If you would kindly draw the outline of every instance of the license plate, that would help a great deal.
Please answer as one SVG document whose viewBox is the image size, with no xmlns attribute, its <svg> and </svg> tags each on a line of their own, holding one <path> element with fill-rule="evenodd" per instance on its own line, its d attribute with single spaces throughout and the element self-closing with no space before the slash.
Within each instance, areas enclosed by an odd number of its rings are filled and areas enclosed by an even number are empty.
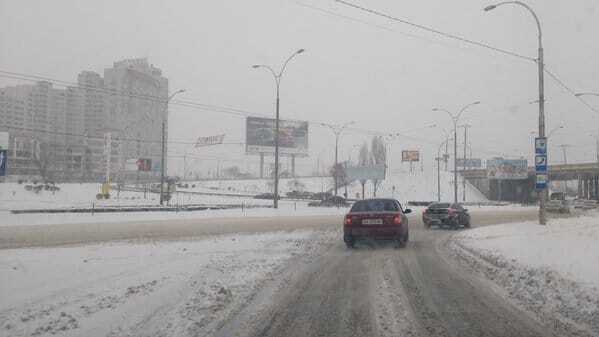
<svg viewBox="0 0 599 337">
<path fill-rule="evenodd" d="M 362 224 L 367 225 L 379 225 L 383 224 L 383 220 L 381 219 L 364 219 L 363 221 L 362 219 Z"/>
</svg>

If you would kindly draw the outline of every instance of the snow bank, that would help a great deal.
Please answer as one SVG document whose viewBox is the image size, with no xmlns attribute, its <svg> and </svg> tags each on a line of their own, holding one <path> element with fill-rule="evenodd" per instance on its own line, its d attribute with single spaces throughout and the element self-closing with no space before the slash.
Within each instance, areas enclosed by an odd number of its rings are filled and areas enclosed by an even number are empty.
<svg viewBox="0 0 599 337">
<path fill-rule="evenodd" d="M 543 321 L 559 327 L 575 328 L 594 336 L 599 335 L 599 253 L 599 213 L 595 213 L 590 216 L 551 220 L 547 226 L 541 226 L 533 222 L 506 224 L 483 227 L 457 234 L 450 246 L 460 259 L 484 274 L 504 289 L 515 302 L 534 313 Z"/>
<path fill-rule="evenodd" d="M 309 253 L 318 254 L 317 246 L 326 234 L 303 231 L 287 233 L 273 233 L 257 235 L 233 235 L 194 241 L 168 242 L 120 242 L 95 245 L 54 248 L 2 250 L 0 261 L 0 336 L 51 336 L 57 334 L 84 336 L 132 336 L 149 335 L 190 336 L 203 335 L 260 289 L 265 281 L 275 276 L 291 258 Z"/>
<path fill-rule="evenodd" d="M 423 172 L 417 169 L 413 173 L 403 170 L 393 170 L 387 179 L 381 182 L 376 195 L 382 197 L 395 197 L 404 202 L 411 201 L 428 201 L 437 199 L 437 187 L 436 172 Z M 204 181 L 189 183 L 196 185 L 195 191 L 218 191 L 231 193 L 259 193 L 272 192 L 272 181 L 268 179 L 255 179 L 251 180 L 226 180 Z M 317 177 L 313 178 L 281 179 L 280 190 L 282 194 L 294 190 L 300 190 L 314 192 L 325 192 L 335 187 L 332 177 Z M 453 198 L 453 173 L 441 171 L 441 200 L 448 200 Z M 476 202 L 487 201 L 486 197 L 469 183 L 466 186 L 467 201 Z M 354 182 L 348 188 L 348 197 L 353 198 L 362 193 L 360 182 Z M 373 193 L 372 183 L 368 182 L 365 187 L 366 197 L 372 197 Z M 459 195 L 462 196 L 462 181 L 459 177 Z M 346 187 L 341 187 L 338 194 L 343 194 Z"/>
</svg>

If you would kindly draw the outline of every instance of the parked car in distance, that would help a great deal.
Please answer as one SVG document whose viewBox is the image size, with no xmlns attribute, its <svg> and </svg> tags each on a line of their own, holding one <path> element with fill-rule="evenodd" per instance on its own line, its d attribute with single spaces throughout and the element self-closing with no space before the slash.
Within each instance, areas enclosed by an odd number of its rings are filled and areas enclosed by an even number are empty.
<svg viewBox="0 0 599 337">
<path fill-rule="evenodd" d="M 272 193 L 264 193 L 256 195 L 252 198 L 256 199 L 259 199 L 274 200 L 274 194 Z M 278 197 L 279 201 L 281 199 L 280 194 Z"/>
<path fill-rule="evenodd" d="M 325 200 L 331 197 L 333 195 L 329 192 L 317 192 L 319 193 L 314 193 L 311 197 L 312 200 Z"/>
<path fill-rule="evenodd" d="M 570 207 L 567 201 L 565 200 L 554 199 L 552 200 L 547 201 L 545 207 L 547 212 L 554 213 L 569 214 L 570 212 Z"/>
<path fill-rule="evenodd" d="M 315 201 L 308 203 L 308 206 L 315 207 L 345 207 L 349 206 L 349 204 L 346 199 L 340 196 L 333 196 L 321 201 Z"/>
<path fill-rule="evenodd" d="M 469 229 L 471 226 L 471 218 L 468 210 L 458 203 L 432 203 L 423 213 L 422 217 L 425 227 L 429 228 L 434 225 L 441 227 L 445 227 L 445 226 L 456 229 L 462 226 Z"/>
<path fill-rule="evenodd" d="M 409 228 L 407 214 L 411 213 L 410 209 L 403 209 L 399 201 L 392 199 L 367 199 L 355 202 L 350 210 L 345 217 L 343 226 L 344 232 L 344 241 L 348 248 L 352 248 L 357 240 L 365 239 L 386 240 L 392 240 L 396 242 L 397 247 L 405 247 L 409 239 Z"/>
</svg>

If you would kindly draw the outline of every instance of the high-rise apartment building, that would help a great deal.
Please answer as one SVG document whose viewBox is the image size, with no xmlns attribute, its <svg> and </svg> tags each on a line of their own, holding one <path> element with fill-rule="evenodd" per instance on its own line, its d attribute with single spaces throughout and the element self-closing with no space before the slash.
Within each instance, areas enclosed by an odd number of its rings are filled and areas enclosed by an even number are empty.
<svg viewBox="0 0 599 337">
<path fill-rule="evenodd" d="M 78 75 L 77 85 L 57 89 L 53 83 L 42 81 L 29 85 L 18 85 L 0 89 L 0 131 L 9 131 L 9 174 L 27 176 L 42 175 L 45 179 L 60 180 L 100 181 L 105 179 L 108 171 L 113 182 L 134 176 L 139 179 L 140 175 L 125 163 L 135 162 L 141 158 L 152 160 L 153 172 L 143 173 L 142 178 L 155 178 L 159 176 L 161 147 L 161 125 L 163 120 L 167 123 L 166 99 L 168 95 L 168 80 L 162 76 L 161 70 L 148 63 L 147 58 L 116 61 L 112 67 L 104 70 L 104 77 L 93 71 L 83 71 Z"/>
</svg>

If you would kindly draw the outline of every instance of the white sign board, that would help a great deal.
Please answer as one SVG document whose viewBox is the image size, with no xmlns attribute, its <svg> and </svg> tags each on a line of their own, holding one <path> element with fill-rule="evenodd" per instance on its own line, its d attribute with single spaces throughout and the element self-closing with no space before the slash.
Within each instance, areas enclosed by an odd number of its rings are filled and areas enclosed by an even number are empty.
<svg viewBox="0 0 599 337">
<path fill-rule="evenodd" d="M 0 150 L 8 150 L 9 148 L 9 133 L 7 132 L 0 132 Z"/>
</svg>

